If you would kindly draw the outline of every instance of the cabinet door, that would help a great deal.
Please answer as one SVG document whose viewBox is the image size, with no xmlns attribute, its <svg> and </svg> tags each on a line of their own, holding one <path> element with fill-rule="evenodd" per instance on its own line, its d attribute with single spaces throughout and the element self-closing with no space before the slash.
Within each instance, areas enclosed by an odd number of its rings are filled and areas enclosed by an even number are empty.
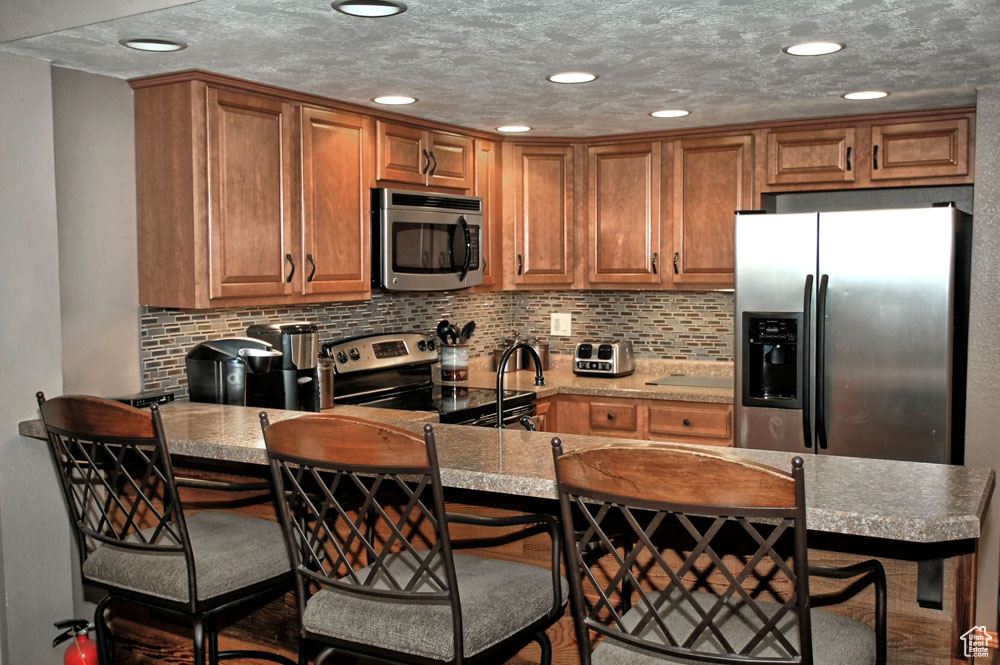
<svg viewBox="0 0 1000 665">
<path fill-rule="evenodd" d="M 516 174 L 514 222 L 515 227 L 513 272 L 515 284 L 571 284 L 573 280 L 573 151 L 571 147 L 519 145 L 514 148 Z"/>
<path fill-rule="evenodd" d="M 959 118 L 949 120 L 901 123 L 873 124 L 871 128 L 872 152 L 871 181 L 895 179 L 927 178 L 968 175 L 969 171 L 969 118 Z"/>
<path fill-rule="evenodd" d="M 377 121 L 377 179 L 425 185 L 430 164 L 426 142 L 426 131 L 417 128 L 381 121 Z"/>
<path fill-rule="evenodd" d="M 368 213 L 370 205 L 369 183 L 366 174 L 371 153 L 365 155 L 371 129 L 370 120 L 358 115 L 308 108 L 302 109 L 303 182 L 303 263 L 300 282 L 303 292 L 309 294 L 370 293 L 369 269 L 370 263 L 369 233 L 370 225 Z"/>
<path fill-rule="evenodd" d="M 854 183 L 856 154 L 855 143 L 855 127 L 781 132 L 768 132 L 766 140 L 767 160 L 767 181 L 768 185 L 812 183 Z"/>
<path fill-rule="evenodd" d="M 501 227 L 502 221 L 501 208 L 499 148 L 496 142 L 478 139 L 475 141 L 476 151 L 476 161 L 474 194 L 483 199 L 483 228 L 480 242 L 483 262 L 483 288 L 499 284 L 501 263 Z"/>
<path fill-rule="evenodd" d="M 294 168 L 293 107 L 279 100 L 233 91 L 209 89 L 207 93 L 209 135 L 208 139 L 210 204 L 209 224 L 211 280 L 210 298 L 270 296 L 290 294 L 294 291 L 293 272 L 301 269 L 298 253 L 294 248 L 292 221 L 294 214 Z"/>
<path fill-rule="evenodd" d="M 431 165 L 427 178 L 428 185 L 454 188 L 468 190 L 472 188 L 474 179 L 473 157 L 474 153 L 474 142 L 472 138 L 457 135 L 428 132 L 427 146 L 431 156 Z"/>
<path fill-rule="evenodd" d="M 673 282 L 683 284 L 732 284 L 734 265 L 734 214 L 736 210 L 750 208 L 752 203 L 752 134 L 725 137 L 677 140 L 674 147 L 672 224 L 674 240 Z"/>
<path fill-rule="evenodd" d="M 599 146 L 588 148 L 588 198 L 589 264 L 588 279 L 590 283 L 621 284 L 656 284 L 660 282 L 659 267 L 660 239 L 660 142 Z"/>
</svg>

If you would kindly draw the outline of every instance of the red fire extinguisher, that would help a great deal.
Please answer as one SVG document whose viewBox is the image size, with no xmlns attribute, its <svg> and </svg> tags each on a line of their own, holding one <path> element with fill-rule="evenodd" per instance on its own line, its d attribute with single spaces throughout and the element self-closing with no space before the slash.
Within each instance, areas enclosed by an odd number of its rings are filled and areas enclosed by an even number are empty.
<svg viewBox="0 0 1000 665">
<path fill-rule="evenodd" d="M 64 659 L 64 665 L 98 665 L 99 660 L 97 643 L 89 639 L 89 632 L 93 627 L 86 619 L 70 619 L 54 623 L 56 628 L 66 630 L 53 640 L 52 646 L 54 647 L 67 640 L 74 638 L 73 642 L 66 649 Z"/>
</svg>

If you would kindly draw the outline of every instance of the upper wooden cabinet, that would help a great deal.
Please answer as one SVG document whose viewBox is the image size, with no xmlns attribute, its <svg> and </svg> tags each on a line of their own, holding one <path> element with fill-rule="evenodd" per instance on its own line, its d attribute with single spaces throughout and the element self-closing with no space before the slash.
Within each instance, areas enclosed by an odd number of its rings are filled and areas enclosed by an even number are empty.
<svg viewBox="0 0 1000 665">
<path fill-rule="evenodd" d="M 973 183 L 974 113 L 943 112 L 923 117 L 911 114 L 886 120 L 868 119 L 852 122 L 828 122 L 822 125 L 801 125 L 788 129 L 764 129 L 766 152 L 764 160 L 766 167 L 761 190 L 766 192 L 797 191 L 815 189 L 837 189 L 962 184 Z"/>
<path fill-rule="evenodd" d="M 512 145 L 512 164 L 503 167 L 510 172 L 510 184 L 513 188 L 513 204 L 510 216 L 513 221 L 513 265 L 509 266 L 515 285 L 570 285 L 574 280 L 574 186 L 573 147 L 567 146 Z"/>
<path fill-rule="evenodd" d="M 474 140 L 470 137 L 435 131 L 379 120 L 377 124 L 377 180 L 467 190 L 471 190 L 474 183 Z"/>
<path fill-rule="evenodd" d="M 588 265 L 588 284 L 653 285 L 661 282 L 661 145 L 659 141 L 595 146 L 588 147 L 587 200 Z"/>
<path fill-rule="evenodd" d="M 307 107 L 302 109 L 302 156 L 303 248 L 304 262 L 301 273 L 301 291 L 306 294 L 350 294 L 370 291 L 370 226 L 369 219 L 372 122 L 370 118 L 352 114 Z"/>
<path fill-rule="evenodd" d="M 753 135 L 734 135 L 696 139 L 681 139 L 673 142 L 672 203 L 671 219 L 673 226 L 673 253 L 671 265 L 674 284 L 700 284 L 729 285 L 733 283 L 734 259 L 734 214 L 738 209 L 751 209 L 753 201 Z"/>
<path fill-rule="evenodd" d="M 483 198 L 483 229 L 481 237 L 481 249 L 483 265 L 483 281 L 481 285 L 485 290 L 499 285 L 501 277 L 502 249 L 501 167 L 500 149 L 497 142 L 480 139 L 475 140 L 475 153 L 476 161 L 474 195 Z"/>
<path fill-rule="evenodd" d="M 140 304 L 162 307 L 193 308 L 363 299 L 370 296 L 368 273 L 368 196 L 374 139 L 370 121 L 362 116 L 300 106 L 276 96 L 206 84 L 196 79 L 135 88 L 138 259 Z"/>
</svg>

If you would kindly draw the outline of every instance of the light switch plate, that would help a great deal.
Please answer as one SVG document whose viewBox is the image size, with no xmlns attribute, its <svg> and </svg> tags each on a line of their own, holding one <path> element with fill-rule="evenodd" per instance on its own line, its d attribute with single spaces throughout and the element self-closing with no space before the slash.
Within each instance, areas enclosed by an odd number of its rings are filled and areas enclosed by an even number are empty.
<svg viewBox="0 0 1000 665">
<path fill-rule="evenodd" d="M 571 321 L 572 317 L 570 313 L 551 313 L 551 323 L 550 334 L 553 336 L 571 336 Z"/>
</svg>

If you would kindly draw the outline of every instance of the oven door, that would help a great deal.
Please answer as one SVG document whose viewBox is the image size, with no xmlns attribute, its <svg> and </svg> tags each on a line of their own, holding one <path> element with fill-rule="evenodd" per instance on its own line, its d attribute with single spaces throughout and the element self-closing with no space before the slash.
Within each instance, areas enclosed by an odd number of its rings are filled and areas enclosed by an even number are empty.
<svg viewBox="0 0 1000 665">
<path fill-rule="evenodd" d="M 388 209 L 383 211 L 380 223 L 381 252 L 379 258 L 382 287 L 390 290 L 423 291 L 454 290 L 482 284 L 481 234 L 482 218 L 479 213 L 450 213 L 413 210 Z"/>
<path fill-rule="evenodd" d="M 530 429 L 522 423 L 522 418 L 526 418 L 531 422 L 533 431 L 537 430 L 539 422 L 536 415 L 537 409 L 534 403 L 524 405 L 505 410 L 503 415 L 504 427 L 511 429 Z M 483 427 L 496 427 L 496 415 L 495 410 L 478 417 L 458 424 L 469 425 Z"/>
</svg>

